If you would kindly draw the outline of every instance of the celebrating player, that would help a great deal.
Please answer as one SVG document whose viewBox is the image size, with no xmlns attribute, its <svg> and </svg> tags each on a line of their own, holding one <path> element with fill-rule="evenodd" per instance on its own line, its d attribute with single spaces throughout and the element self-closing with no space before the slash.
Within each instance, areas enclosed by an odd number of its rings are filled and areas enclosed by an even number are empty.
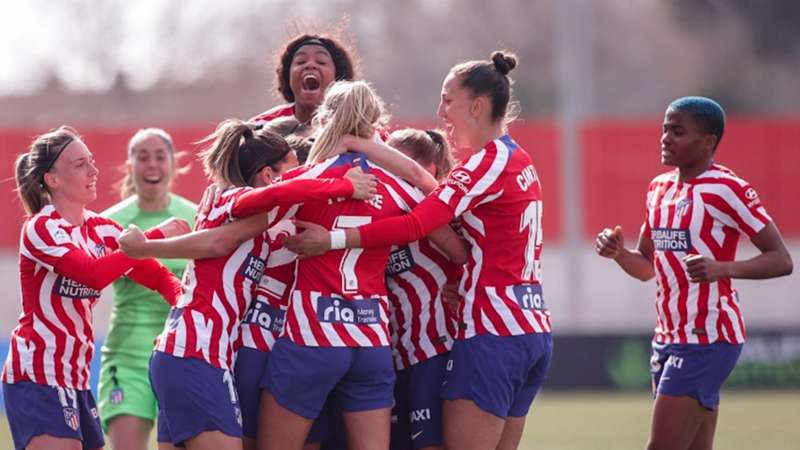
<svg viewBox="0 0 800 450">
<path fill-rule="evenodd" d="M 20 277 L 22 308 L 19 324 L 12 332 L 9 354 L 2 374 L 6 411 L 16 449 L 93 449 L 103 447 L 104 441 L 93 396 L 89 390 L 89 365 L 93 355 L 92 310 L 103 288 L 122 275 L 158 292 L 173 305 L 180 291 L 180 284 L 167 268 L 152 259 L 136 261 L 117 250 L 117 238 L 122 228 L 113 221 L 86 210 L 85 206 L 96 198 L 97 171 L 92 154 L 73 128 L 63 126 L 35 139 L 27 152 L 16 160 L 16 178 L 19 195 L 29 216 L 23 225 L 20 243 Z M 189 226 L 174 221 L 154 230 L 153 236 L 166 236 Z"/>
<path fill-rule="evenodd" d="M 143 450 L 148 448 L 147 441 L 157 414 L 157 403 L 148 377 L 148 364 L 152 351 L 152 343 L 162 328 L 170 308 L 158 296 L 127 279 L 123 278 L 113 283 L 114 297 L 108 334 L 101 350 L 102 354 L 99 387 L 99 408 L 102 426 L 109 436 L 113 450 L 136 449 Z M 122 201 L 102 213 L 124 227 L 130 224 L 146 229 L 172 217 L 184 219 L 193 226 L 197 205 L 169 191 L 176 172 L 175 150 L 172 138 L 163 129 L 147 128 L 138 131 L 129 141 L 127 151 L 127 173 L 121 184 Z M 180 278 L 186 264 L 184 260 L 168 259 L 161 262 Z"/>
<path fill-rule="evenodd" d="M 442 287 L 450 280 L 457 281 L 461 275 L 461 266 L 452 262 L 426 238 L 406 245 L 394 247 L 386 270 L 392 343 L 397 379 L 395 389 L 395 403 L 392 413 L 391 450 L 439 449 L 443 446 L 441 389 L 448 357 L 456 331 L 449 317 L 442 298 Z M 436 130 L 401 129 L 392 133 L 386 144 L 401 151 L 421 165 L 439 180 L 447 176 L 453 164 L 445 136 Z"/>
<path fill-rule="evenodd" d="M 463 235 L 472 247 L 466 271 L 460 285 L 461 303 L 459 331 L 447 365 L 446 384 L 443 391 L 445 446 L 454 449 L 516 448 L 521 438 L 527 412 L 546 375 L 552 351 L 550 315 L 542 298 L 540 259 L 542 241 L 541 226 L 541 196 L 539 180 L 529 155 L 506 133 L 506 114 L 511 92 L 508 74 L 517 64 L 514 56 L 495 51 L 490 61 L 471 61 L 454 66 L 444 81 L 438 113 L 450 129 L 452 141 L 458 148 L 471 148 L 471 156 L 453 169 L 445 182 L 408 215 L 350 229 L 321 233 L 315 228 L 287 240 L 287 247 L 305 256 L 320 254 L 329 249 L 364 248 L 412 242 L 459 217 Z"/>
<path fill-rule="evenodd" d="M 299 180 L 291 182 L 271 184 L 276 167 L 286 162 L 291 150 L 280 136 L 265 130 L 254 133 L 248 124 L 230 119 L 219 126 L 213 136 L 215 142 L 202 154 L 207 173 L 213 180 L 231 186 L 198 222 L 198 229 L 216 228 L 239 217 L 254 216 L 240 222 L 240 226 L 250 230 L 250 234 L 243 233 L 235 250 L 219 257 L 208 257 L 212 250 L 202 246 L 185 247 L 180 239 L 156 241 L 122 239 L 130 254 L 195 258 L 186 269 L 182 297 L 170 314 L 163 333 L 159 336 L 150 366 L 152 383 L 159 403 L 158 441 L 195 448 L 241 448 L 241 414 L 231 372 L 233 349 L 241 321 L 261 278 L 269 248 L 263 231 L 289 213 L 296 203 L 306 200 L 354 196 L 366 199 L 370 194 L 369 183 L 355 184 L 347 179 L 329 180 Z"/>
<path fill-rule="evenodd" d="M 724 132 L 725 116 L 719 104 L 705 97 L 683 97 L 672 102 L 666 110 L 661 140 L 661 163 L 676 168 L 654 178 L 647 191 L 646 217 L 641 229 L 637 249 L 625 249 L 621 228 L 605 229 L 597 235 L 596 250 L 599 255 L 615 260 L 626 273 L 641 280 L 657 279 L 656 300 L 657 324 L 653 341 L 651 364 L 655 401 L 648 449 L 695 450 L 711 449 L 717 420 L 720 388 L 733 369 L 740 354 L 746 335 L 737 292 L 731 285 L 731 278 L 763 279 L 785 275 L 792 272 L 792 261 L 778 230 L 767 213 L 755 189 L 729 169 L 713 162 L 713 157 Z M 740 235 L 746 235 L 760 251 L 760 255 L 744 261 L 736 261 L 736 250 Z"/>
<path fill-rule="evenodd" d="M 353 50 L 332 36 L 320 34 L 303 34 L 288 42 L 278 59 L 276 71 L 277 89 L 287 103 L 273 108 L 251 119 L 256 124 L 266 123 L 280 117 L 293 116 L 302 124 L 310 123 L 312 117 L 323 100 L 327 87 L 336 80 L 353 80 L 356 72 L 354 63 Z"/>
<path fill-rule="evenodd" d="M 368 250 L 340 251 L 298 262 L 296 279 L 286 320 L 285 336 L 278 340 L 273 349 L 262 386 L 265 390 L 258 443 L 268 449 L 301 449 L 314 417 L 318 416 L 331 391 L 343 413 L 348 433 L 348 447 L 352 449 L 387 448 L 389 443 L 389 413 L 393 400 L 394 373 L 387 326 L 384 272 L 390 246 Z M 338 82 L 329 88 L 317 118 L 323 127 L 309 155 L 310 165 L 288 172 L 284 179 L 340 175 L 358 156 L 351 153 L 330 157 L 346 134 L 370 139 L 381 122 L 383 111 L 381 101 L 365 82 Z M 318 202 L 306 202 L 297 212 L 298 223 L 311 222 L 327 227 L 350 227 L 407 211 L 422 196 L 413 187 L 390 173 L 362 159 L 380 182 L 378 194 L 369 202 L 339 201 L 325 205 Z"/>
</svg>

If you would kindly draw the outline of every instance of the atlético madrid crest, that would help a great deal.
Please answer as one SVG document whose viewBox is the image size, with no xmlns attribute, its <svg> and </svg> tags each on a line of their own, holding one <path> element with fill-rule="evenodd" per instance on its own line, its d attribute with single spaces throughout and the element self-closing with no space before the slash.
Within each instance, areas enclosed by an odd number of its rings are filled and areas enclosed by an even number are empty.
<svg viewBox="0 0 800 450">
<path fill-rule="evenodd" d="M 65 407 L 63 410 L 64 418 L 67 425 L 68 426 L 75 431 L 77 431 L 80 425 L 79 415 L 77 409 L 69 407 Z"/>
<path fill-rule="evenodd" d="M 112 389 L 109 395 L 109 400 L 112 405 L 117 405 L 121 403 L 124 399 L 124 393 L 123 389 L 119 387 L 114 387 L 116 388 Z"/>
</svg>

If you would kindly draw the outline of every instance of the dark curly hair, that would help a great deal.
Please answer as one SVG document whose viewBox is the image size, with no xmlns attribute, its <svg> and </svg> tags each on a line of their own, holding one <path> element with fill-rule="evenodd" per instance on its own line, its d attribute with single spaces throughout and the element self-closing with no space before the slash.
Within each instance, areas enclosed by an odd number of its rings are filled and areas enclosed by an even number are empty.
<svg viewBox="0 0 800 450">
<path fill-rule="evenodd" d="M 356 75 L 356 59 L 354 50 L 349 46 L 330 36 L 305 33 L 287 42 L 283 51 L 278 58 L 276 70 L 278 91 L 287 102 L 293 102 L 295 98 L 290 86 L 290 69 L 294 55 L 300 47 L 304 45 L 310 40 L 315 40 L 321 42 L 322 46 L 330 53 L 335 67 L 335 80 L 354 80 Z"/>
</svg>

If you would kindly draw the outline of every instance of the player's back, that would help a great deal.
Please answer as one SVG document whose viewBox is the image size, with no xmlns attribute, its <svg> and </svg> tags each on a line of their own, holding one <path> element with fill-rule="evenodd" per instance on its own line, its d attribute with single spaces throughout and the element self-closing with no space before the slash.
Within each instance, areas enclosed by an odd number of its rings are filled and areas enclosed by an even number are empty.
<svg viewBox="0 0 800 450">
<path fill-rule="evenodd" d="M 290 309 L 287 319 L 287 333 L 290 338 L 304 345 L 335 346 L 355 346 L 388 345 L 386 290 L 384 272 L 390 250 L 389 246 L 380 248 L 337 250 L 298 262 Z M 369 169 L 378 179 L 378 193 L 368 201 L 341 199 L 303 203 L 295 216 L 301 220 L 315 223 L 329 229 L 354 227 L 405 213 L 415 206 L 421 196 L 410 186 L 383 169 L 370 165 Z M 347 153 L 312 166 L 303 167 L 287 173 L 283 178 L 306 177 L 340 178 L 352 167 L 359 155 Z"/>
</svg>

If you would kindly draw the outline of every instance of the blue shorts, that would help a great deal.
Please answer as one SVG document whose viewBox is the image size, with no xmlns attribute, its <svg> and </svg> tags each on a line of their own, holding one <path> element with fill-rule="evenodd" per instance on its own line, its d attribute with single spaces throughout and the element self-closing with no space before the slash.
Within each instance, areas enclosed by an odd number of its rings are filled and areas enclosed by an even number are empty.
<svg viewBox="0 0 800 450">
<path fill-rule="evenodd" d="M 342 411 L 365 411 L 391 407 L 393 403 L 393 391 L 395 379 L 391 347 L 307 347 L 298 345 L 283 337 L 277 341 L 267 366 L 267 370 L 261 384 L 262 388 L 270 392 L 279 404 L 294 413 L 310 419 L 317 418 L 330 393 Z"/>
<path fill-rule="evenodd" d="M 481 409 L 501 418 L 526 416 L 536 395 L 546 378 L 551 360 L 553 345 L 550 333 L 535 333 L 515 336 L 496 336 L 488 333 L 463 340 L 455 340 L 447 365 L 442 397 L 448 400 L 460 399 L 471 400 Z"/>
<path fill-rule="evenodd" d="M 47 434 L 54 437 L 81 440 L 83 449 L 95 449 L 105 446 L 95 401 L 90 391 L 78 390 L 37 384 L 32 382 L 18 382 L 13 384 L 3 383 L 3 391 L 6 414 L 16 450 L 24 449 L 34 437 Z"/>
<path fill-rule="evenodd" d="M 240 404 L 242 421 L 242 436 L 252 439 L 256 439 L 261 393 L 260 381 L 266 369 L 270 353 L 244 347 L 237 350 L 234 372 L 235 385 Z"/>
<path fill-rule="evenodd" d="M 241 415 L 233 379 L 229 371 L 211 366 L 206 361 L 194 358 L 179 358 L 156 350 L 151 358 L 150 367 L 151 382 L 159 404 L 157 439 L 160 442 L 169 442 L 181 447 L 185 441 L 207 431 L 220 431 L 226 435 L 242 438 Z"/>
<path fill-rule="evenodd" d="M 654 394 L 661 394 L 678 397 L 685 396 L 695 398 L 705 409 L 714 410 L 718 406 L 721 386 L 733 370 L 743 348 L 743 344 L 732 344 L 725 342 L 719 342 L 711 344 L 659 344 L 653 341 L 652 346 L 651 366 Z"/>
<path fill-rule="evenodd" d="M 446 366 L 449 356 L 445 353 L 418 363 L 397 373 L 397 382 L 395 388 L 395 406 L 392 413 L 390 450 L 398 450 L 419 449 L 427 447 L 443 447 L 442 416 L 442 402 L 441 395 Z"/>
<path fill-rule="evenodd" d="M 234 378 L 242 415 L 242 433 L 245 438 L 256 439 L 262 389 L 260 384 L 265 372 L 271 352 L 265 352 L 250 348 L 244 347 L 237 350 L 236 362 L 234 368 Z M 313 424 L 306 443 L 320 442 L 332 432 L 333 412 L 327 412 L 328 406 L 326 405 L 325 411 Z"/>
</svg>

